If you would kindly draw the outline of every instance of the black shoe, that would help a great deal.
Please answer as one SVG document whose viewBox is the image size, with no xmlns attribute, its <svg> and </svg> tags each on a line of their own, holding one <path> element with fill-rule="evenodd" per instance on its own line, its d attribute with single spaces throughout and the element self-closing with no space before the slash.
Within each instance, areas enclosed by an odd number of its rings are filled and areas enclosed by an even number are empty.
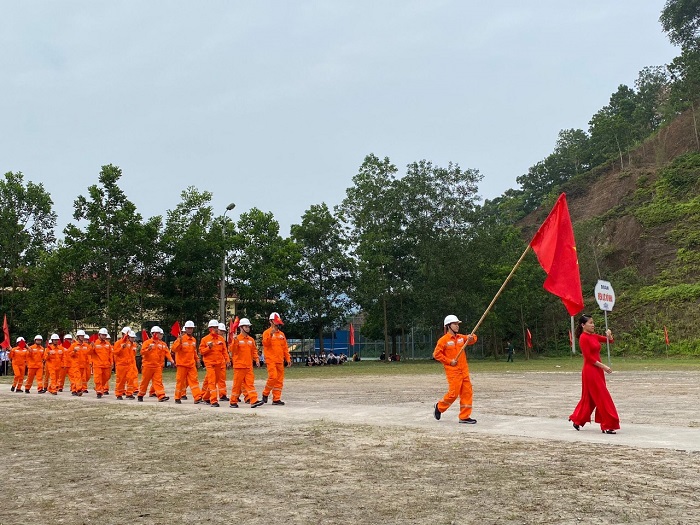
<svg viewBox="0 0 700 525">
<path fill-rule="evenodd" d="M 143 402 L 143 396 L 138 396 L 137 398 L 138 402 Z"/>
<path fill-rule="evenodd" d="M 109 395 L 109 391 L 104 391 L 103 395 L 104 394 L 105 395 Z"/>
<path fill-rule="evenodd" d="M 230 408 L 239 408 L 239 405 L 236 403 L 230 403 Z"/>
<path fill-rule="evenodd" d="M 243 401 L 247 404 L 250 404 L 250 399 L 246 399 Z"/>
<path fill-rule="evenodd" d="M 217 402 L 213 403 L 211 403 L 210 406 L 213 407 L 220 407 L 219 403 Z"/>
<path fill-rule="evenodd" d="M 11 386 L 11 391 L 14 392 L 15 391 L 15 387 L 13 386 Z"/>
<path fill-rule="evenodd" d="M 181 404 L 181 399 L 175 399 L 175 403 L 177 404 Z"/>
<path fill-rule="evenodd" d="M 149 394 L 149 397 L 157 397 L 157 394 L 153 393 L 154 394 Z"/>
<path fill-rule="evenodd" d="M 85 389 L 81 392 L 85 393 L 89 393 L 89 390 L 87 389 Z"/>
<path fill-rule="evenodd" d="M 219 398 L 221 402 L 222 401 L 229 401 L 229 398 L 225 395 L 224 395 Z"/>
<path fill-rule="evenodd" d="M 26 389 L 25 392 L 26 394 L 30 394 L 30 390 L 28 389 Z"/>
<path fill-rule="evenodd" d="M 23 393 L 22 388 L 20 387 L 16 389 L 16 393 Z M 28 391 L 27 392 L 28 394 Z"/>
<path fill-rule="evenodd" d="M 96 396 L 98 399 L 103 397 L 103 394 L 98 393 Z"/>
<path fill-rule="evenodd" d="M 580 426 L 574 423 L 571 424 L 573 424 L 573 428 L 578 431 L 580 431 Z"/>
<path fill-rule="evenodd" d="M 256 408 L 261 406 L 265 403 L 261 400 L 260 400 L 256 402 L 252 404 L 251 403 L 251 408 Z"/>
<path fill-rule="evenodd" d="M 132 400 L 136 399 L 135 396 L 131 395 L 127 395 L 126 398 L 127 399 Z"/>
<path fill-rule="evenodd" d="M 50 392 L 51 395 L 57 395 L 57 392 Z"/>
<path fill-rule="evenodd" d="M 61 389 L 58 389 L 58 392 L 63 392 L 63 391 L 62 387 Z"/>
<path fill-rule="evenodd" d="M 434 406 L 434 416 L 436 420 L 440 420 L 441 418 L 441 413 L 438 408 L 437 403 Z"/>
<path fill-rule="evenodd" d="M 38 393 L 41 394 L 46 393 L 46 389 L 42 389 L 38 390 Z"/>
<path fill-rule="evenodd" d="M 477 422 L 477 420 L 470 418 L 466 418 L 468 419 L 461 419 L 460 418 L 459 423 L 468 424 L 476 424 Z"/>
<path fill-rule="evenodd" d="M 187 396 L 186 395 L 182 395 L 180 399 L 183 400 L 188 400 Z"/>
<path fill-rule="evenodd" d="M 204 400 L 203 402 L 208 405 L 211 405 L 211 402 L 208 400 Z"/>
<path fill-rule="evenodd" d="M 116 396 L 116 399 L 119 400 L 123 400 L 123 396 Z"/>
<path fill-rule="evenodd" d="M 263 394 L 262 396 L 262 400 L 265 405 L 268 401 L 268 396 Z"/>
<path fill-rule="evenodd" d="M 159 402 L 164 402 L 169 400 L 169 397 L 167 396 L 163 396 L 163 397 L 158 399 Z"/>
<path fill-rule="evenodd" d="M 612 430 L 602 430 L 602 433 L 607 434 L 616 434 L 616 431 Z"/>
<path fill-rule="evenodd" d="M 199 399 L 195 399 L 193 403 L 194 404 L 199 404 L 203 402 L 201 398 Z"/>
<path fill-rule="evenodd" d="M 281 406 L 285 405 L 285 402 L 281 401 L 282 400 L 272 401 L 272 405 L 276 405 Z"/>
</svg>

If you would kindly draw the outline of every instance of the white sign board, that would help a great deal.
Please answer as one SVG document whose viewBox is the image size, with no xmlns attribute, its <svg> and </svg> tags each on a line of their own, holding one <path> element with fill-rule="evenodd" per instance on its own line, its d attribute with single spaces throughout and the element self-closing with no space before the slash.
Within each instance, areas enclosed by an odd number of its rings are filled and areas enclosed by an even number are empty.
<svg viewBox="0 0 700 525">
<path fill-rule="evenodd" d="M 610 282 L 601 280 L 598 280 L 594 291 L 595 297 L 600 309 L 607 312 L 612 311 L 615 304 L 615 294 Z"/>
</svg>

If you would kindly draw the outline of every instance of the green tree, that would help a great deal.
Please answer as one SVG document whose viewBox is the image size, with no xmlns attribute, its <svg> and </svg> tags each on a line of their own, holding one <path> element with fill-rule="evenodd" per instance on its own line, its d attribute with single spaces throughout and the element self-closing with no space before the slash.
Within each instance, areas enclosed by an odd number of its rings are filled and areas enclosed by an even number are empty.
<svg viewBox="0 0 700 525">
<path fill-rule="evenodd" d="M 314 205 L 303 214 L 301 224 L 291 225 L 291 238 L 297 243 L 300 253 L 299 271 L 289 298 L 297 321 L 307 324 L 320 341 L 320 350 L 324 352 L 323 339 L 324 329 L 334 329 L 345 320 L 352 305 L 349 295 L 353 285 L 353 262 L 348 253 L 349 242 L 339 220 L 332 215 L 326 204 Z"/>
<path fill-rule="evenodd" d="M 660 20 L 664 32 L 666 32 L 671 43 L 680 47 L 684 50 L 699 47 L 700 39 L 700 3 L 696 0 L 667 0 L 665 5 L 661 13 Z"/>
</svg>

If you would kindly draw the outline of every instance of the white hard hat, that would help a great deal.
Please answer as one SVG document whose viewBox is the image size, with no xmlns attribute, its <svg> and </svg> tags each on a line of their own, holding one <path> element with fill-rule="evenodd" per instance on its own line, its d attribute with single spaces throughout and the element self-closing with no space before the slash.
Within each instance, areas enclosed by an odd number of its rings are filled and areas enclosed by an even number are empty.
<svg viewBox="0 0 700 525">
<path fill-rule="evenodd" d="M 65 339 L 72 339 L 72 335 L 69 333 L 65 335 L 64 338 Z"/>
<path fill-rule="evenodd" d="M 127 326 L 126 326 L 122 328 L 121 333 L 123 334 L 127 334 L 131 331 L 131 327 Z"/>
<path fill-rule="evenodd" d="M 185 328 L 195 328 L 195 325 L 193 321 L 189 320 L 185 322 L 184 327 Z"/>
<path fill-rule="evenodd" d="M 136 336 L 135 332 L 131 331 L 129 331 L 128 335 L 130 338 L 133 337 L 135 338 Z"/>
<path fill-rule="evenodd" d="M 446 326 L 452 323 L 461 323 L 457 316 L 453 315 L 447 315 L 444 320 L 444 321 L 443 325 Z"/>
<path fill-rule="evenodd" d="M 251 326 L 251 323 L 249 319 L 247 318 L 241 318 L 239 324 L 239 326 Z"/>
<path fill-rule="evenodd" d="M 224 331 L 226 331 L 226 327 L 225 324 L 221 323 L 218 324 L 218 329 Z"/>
<path fill-rule="evenodd" d="M 105 328 L 100 328 L 98 332 L 98 334 L 103 335 L 108 335 L 108 330 Z"/>
<path fill-rule="evenodd" d="M 108 332 L 106 335 L 106 339 L 111 339 L 111 336 Z"/>
<path fill-rule="evenodd" d="M 280 324 L 280 325 L 284 324 L 281 319 L 280 315 L 276 312 L 272 312 L 269 317 L 269 320 L 274 322 L 276 324 Z"/>
<path fill-rule="evenodd" d="M 150 333 L 164 333 L 162 329 L 159 326 L 155 325 L 157 326 L 153 326 L 150 331 L 152 332 Z"/>
<path fill-rule="evenodd" d="M 57 333 L 53 333 L 50 338 L 52 340 L 60 340 L 60 338 L 58 334 Z"/>
<path fill-rule="evenodd" d="M 20 336 L 20 337 L 17 338 L 16 341 L 18 343 L 22 341 L 26 341 L 25 340 L 24 338 Z"/>
<path fill-rule="evenodd" d="M 214 327 L 218 328 L 219 323 L 218 320 L 213 319 L 211 320 L 210 320 L 208 324 L 208 328 Z"/>
<path fill-rule="evenodd" d="M 77 330 L 76 335 L 77 336 L 86 336 L 86 334 L 84 330 Z"/>
<path fill-rule="evenodd" d="M 34 338 L 34 340 L 43 340 L 43 337 L 39 334 L 37 334 Z"/>
</svg>

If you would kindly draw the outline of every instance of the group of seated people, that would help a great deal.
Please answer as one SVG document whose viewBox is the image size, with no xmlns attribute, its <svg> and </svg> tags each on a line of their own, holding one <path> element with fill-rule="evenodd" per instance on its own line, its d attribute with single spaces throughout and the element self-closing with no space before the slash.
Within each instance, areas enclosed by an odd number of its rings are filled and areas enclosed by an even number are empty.
<svg viewBox="0 0 700 525">
<path fill-rule="evenodd" d="M 331 365 L 342 364 L 347 361 L 347 356 L 344 354 L 336 355 L 330 350 L 327 354 L 323 352 L 316 354 L 307 356 L 306 361 L 306 366 L 318 366 Z"/>
</svg>

